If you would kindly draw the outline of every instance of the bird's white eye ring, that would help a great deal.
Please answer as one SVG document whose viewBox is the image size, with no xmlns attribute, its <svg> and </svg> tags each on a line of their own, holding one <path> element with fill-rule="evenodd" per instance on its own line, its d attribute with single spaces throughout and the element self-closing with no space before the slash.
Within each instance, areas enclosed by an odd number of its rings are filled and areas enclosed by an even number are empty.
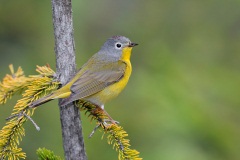
<svg viewBox="0 0 240 160">
<path fill-rule="evenodd" d="M 122 44 L 118 42 L 115 44 L 115 46 L 118 50 L 119 49 L 122 47 Z"/>
</svg>

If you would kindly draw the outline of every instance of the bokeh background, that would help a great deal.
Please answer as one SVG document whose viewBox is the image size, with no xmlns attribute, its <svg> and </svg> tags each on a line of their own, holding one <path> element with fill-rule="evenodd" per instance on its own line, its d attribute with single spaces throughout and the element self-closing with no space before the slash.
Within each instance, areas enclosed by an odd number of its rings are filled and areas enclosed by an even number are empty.
<svg viewBox="0 0 240 160">
<path fill-rule="evenodd" d="M 129 133 L 132 147 L 141 152 L 140 156 L 147 160 L 240 160 L 240 154 L 240 41 L 240 0 L 205 0 L 197 1 L 161 0 L 157 1 L 135 0 L 127 1 L 98 0 L 86 1 L 73 0 L 74 29 L 78 69 L 93 54 L 97 52 L 106 39 L 114 35 L 124 35 L 141 45 L 133 49 L 132 59 L 133 73 L 128 86 L 119 97 L 106 105 L 107 112 L 116 120 L 120 121 L 125 130 Z M 36 65 L 44 65 L 48 63 L 55 70 L 54 40 L 51 13 L 51 1 L 23 0 L 25 1 L 0 1 L 0 76 L 4 77 L 9 72 L 8 65 L 12 63 L 16 67 L 21 66 L 27 75 L 35 73 Z M 36 148 L 45 147 L 63 157 L 62 143 L 58 108 L 56 100 L 38 108 L 33 117 L 41 129 L 38 133 L 30 122 L 25 124 L 26 135 L 21 143 L 21 147 L 27 154 L 27 159 L 36 159 Z M 117 154 L 107 142 L 105 138 L 101 140 L 102 133 L 98 131 L 92 139 L 87 138 L 95 125 L 82 113 L 83 127 L 86 149 L 89 160 L 112 160 L 117 159 Z M 19 95 L 0 108 L 0 128 L 4 126 L 6 117 L 10 115 L 13 106 Z"/>
</svg>

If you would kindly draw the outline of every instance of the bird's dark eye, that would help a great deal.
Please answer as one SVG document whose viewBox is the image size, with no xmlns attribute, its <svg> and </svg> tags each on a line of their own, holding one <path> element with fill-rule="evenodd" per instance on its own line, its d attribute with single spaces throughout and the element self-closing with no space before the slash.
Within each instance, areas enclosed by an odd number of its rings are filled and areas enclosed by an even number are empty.
<svg viewBox="0 0 240 160">
<path fill-rule="evenodd" d="M 121 48 L 122 45 L 119 43 L 117 43 L 116 46 L 117 48 Z"/>
</svg>

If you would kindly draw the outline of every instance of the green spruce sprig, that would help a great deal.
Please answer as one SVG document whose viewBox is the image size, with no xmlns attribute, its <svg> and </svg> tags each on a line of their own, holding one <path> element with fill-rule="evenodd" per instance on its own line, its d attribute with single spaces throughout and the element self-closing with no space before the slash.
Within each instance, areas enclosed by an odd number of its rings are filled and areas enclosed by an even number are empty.
<svg viewBox="0 0 240 160">
<path fill-rule="evenodd" d="M 49 150 L 45 148 L 40 148 L 37 150 L 38 160 L 62 160 L 61 157 L 55 155 L 54 152 Z"/>
<path fill-rule="evenodd" d="M 111 123 L 112 119 L 109 119 L 109 117 L 104 110 L 97 106 L 88 102 L 81 102 L 81 101 L 77 103 L 81 109 L 85 111 L 85 114 L 89 114 L 87 115 L 92 119 L 90 120 L 95 120 L 97 121 L 97 125 L 94 129 L 90 136 L 91 137 L 94 133 L 97 128 L 100 128 L 104 130 L 104 134 L 107 134 L 107 138 L 108 144 L 112 145 L 114 150 L 115 148 L 117 152 L 118 150 L 118 159 L 121 160 L 141 160 L 143 159 L 139 157 L 139 153 L 137 150 L 131 149 L 130 148 L 130 140 L 126 138 L 128 135 L 126 131 L 120 126 L 116 123 Z"/>
<path fill-rule="evenodd" d="M 53 76 L 56 73 L 49 68 L 51 67 L 45 66 L 41 67 L 37 66 L 37 71 L 40 75 L 34 76 L 25 77 L 23 72 L 20 66 L 15 73 L 12 64 L 10 66 L 11 75 L 6 75 L 3 80 L 1 84 L 0 95 L 0 104 L 6 103 L 7 100 L 11 98 L 14 94 L 18 93 L 22 93 L 22 99 L 18 100 L 17 104 L 14 106 L 13 111 L 6 124 L 0 131 L 0 159 L 7 159 L 12 160 L 10 159 L 17 160 L 23 158 L 23 160 L 26 156 L 22 149 L 18 147 L 20 142 L 25 134 L 25 131 L 23 125 L 27 120 L 33 120 L 30 118 L 33 114 L 35 109 L 29 109 L 28 106 L 31 102 L 45 95 L 53 90 L 58 88 L 59 82 L 55 81 Z"/>
<path fill-rule="evenodd" d="M 37 66 L 37 71 L 39 75 L 30 76 L 26 77 L 23 72 L 20 66 L 15 73 L 12 65 L 9 65 L 11 73 L 6 75 L 3 80 L 0 84 L 0 104 L 3 104 L 15 94 L 22 93 L 22 99 L 18 100 L 17 104 L 14 106 L 13 111 L 6 124 L 0 131 L 0 159 L 7 159 L 11 160 L 26 159 L 26 154 L 22 150 L 22 149 L 18 147 L 20 142 L 25 134 L 23 124 L 28 120 L 32 121 L 32 122 L 38 130 L 39 128 L 31 118 L 33 114 L 35 109 L 31 109 L 28 107 L 30 103 L 50 93 L 58 88 L 61 83 L 57 81 L 55 72 L 48 66 L 42 66 L 44 67 Z M 101 128 L 104 130 L 104 135 L 107 134 L 107 139 L 108 143 L 112 145 L 118 151 L 119 155 L 119 160 L 139 160 L 143 159 L 139 157 L 139 152 L 130 148 L 129 138 L 127 139 L 128 134 L 123 128 L 116 123 L 112 123 L 113 120 L 109 118 L 109 115 L 103 110 L 99 107 L 92 104 L 88 102 L 80 102 L 75 104 L 81 109 L 85 111 L 91 119 L 97 121 L 97 126 L 94 130 L 91 135 L 92 136 L 96 130 L 96 129 Z M 50 156 L 54 160 L 60 160 L 60 158 L 52 154 L 54 153 L 45 149 L 39 149 L 37 152 L 39 159 L 51 159 Z"/>
</svg>

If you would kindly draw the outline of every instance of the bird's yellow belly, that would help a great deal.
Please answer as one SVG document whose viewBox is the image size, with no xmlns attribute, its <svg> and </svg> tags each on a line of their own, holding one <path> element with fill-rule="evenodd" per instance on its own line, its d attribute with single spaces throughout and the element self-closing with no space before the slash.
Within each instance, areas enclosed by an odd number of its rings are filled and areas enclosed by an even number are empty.
<svg viewBox="0 0 240 160">
<path fill-rule="evenodd" d="M 84 99 L 92 102 L 98 105 L 102 105 L 106 103 L 108 101 L 114 98 L 124 89 L 128 82 L 129 78 L 131 74 L 132 69 L 130 61 L 128 61 L 126 67 L 125 73 L 122 79 L 119 81 L 107 87 L 103 90 L 95 94 L 85 98 Z"/>
</svg>

